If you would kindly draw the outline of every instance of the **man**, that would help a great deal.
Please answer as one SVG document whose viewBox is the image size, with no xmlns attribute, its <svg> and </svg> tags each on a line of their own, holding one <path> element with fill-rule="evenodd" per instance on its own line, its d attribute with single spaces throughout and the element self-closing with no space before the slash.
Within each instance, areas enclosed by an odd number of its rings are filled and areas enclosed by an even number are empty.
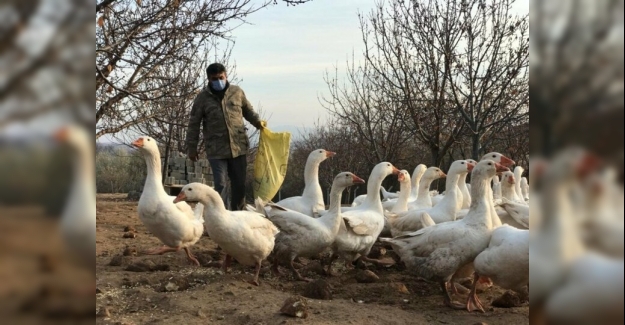
<svg viewBox="0 0 625 325">
<path fill-rule="evenodd" d="M 207 67 L 206 71 L 209 79 L 209 86 L 204 88 L 196 97 L 191 111 L 186 140 L 188 157 L 195 162 L 198 157 L 197 150 L 200 128 L 201 124 L 203 128 L 203 138 L 205 143 L 206 153 L 213 171 L 215 190 L 224 197 L 224 189 L 229 176 L 231 187 L 230 210 L 242 210 L 245 205 L 245 193 L 247 162 L 246 158 L 249 142 L 243 120 L 244 118 L 258 129 L 262 129 L 261 121 L 240 87 L 229 84 L 225 67 L 218 63 L 213 63 Z"/>
</svg>

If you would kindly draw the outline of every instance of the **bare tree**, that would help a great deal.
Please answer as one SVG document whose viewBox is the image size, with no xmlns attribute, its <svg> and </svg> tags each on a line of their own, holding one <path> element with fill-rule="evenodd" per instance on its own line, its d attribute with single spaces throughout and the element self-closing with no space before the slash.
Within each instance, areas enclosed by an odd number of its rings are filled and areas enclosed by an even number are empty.
<svg viewBox="0 0 625 325">
<path fill-rule="evenodd" d="M 338 72 L 332 77 L 327 73 L 325 79 L 328 86 L 329 95 L 320 99 L 321 103 L 334 117 L 334 128 L 349 128 L 354 134 L 359 136 L 362 157 L 371 165 L 384 161 L 394 162 L 401 156 L 407 144 L 411 141 L 410 133 L 405 129 L 402 121 L 406 119 L 406 110 L 401 102 L 389 100 L 382 92 L 377 89 L 374 82 L 376 72 L 367 64 L 357 67 L 352 60 L 346 71 L 347 84 L 340 85 L 337 77 Z"/>
<path fill-rule="evenodd" d="M 616 154 L 616 159 L 622 169 L 623 136 L 623 1 L 614 0 L 610 1 L 549 1 L 537 0 L 531 2 L 530 10 L 532 23 L 531 36 L 531 53 L 532 57 L 530 87 L 532 93 L 531 100 L 533 111 L 531 119 L 531 143 L 532 153 L 548 156 L 554 153 L 558 148 L 568 144 L 584 145 L 598 153 L 609 155 Z"/>
<path fill-rule="evenodd" d="M 436 2 L 428 7 L 430 17 L 422 22 L 441 32 L 441 37 L 446 41 L 435 47 L 444 57 L 449 96 L 454 100 L 454 104 L 471 132 L 472 146 L 472 158 L 477 160 L 483 151 L 484 138 L 529 115 L 529 15 L 516 15 L 511 12 L 512 7 L 516 0 L 449 0 Z M 459 30 L 458 35 L 449 34 L 449 30 Z"/>
<path fill-rule="evenodd" d="M 484 147 L 486 152 L 495 151 L 505 153 L 507 157 L 508 157 L 515 161 L 517 165 L 524 167 L 527 170 L 529 166 L 529 157 L 530 139 L 528 135 L 530 130 L 529 119 L 518 124 L 508 124 L 499 132 L 490 134 L 488 143 L 490 144 Z"/>
<path fill-rule="evenodd" d="M 360 16 L 361 27 L 365 49 L 365 60 L 372 70 L 372 84 L 376 91 L 382 93 L 387 101 L 397 102 L 401 108 L 407 110 L 406 114 L 408 118 L 402 126 L 413 137 L 428 147 L 433 165 L 440 166 L 445 155 L 452 148 L 464 126 L 447 94 L 447 67 L 444 61 L 444 57 L 437 49 L 449 38 L 456 38 L 460 31 L 448 27 L 444 30 L 436 29 L 426 21 L 433 19 L 431 10 L 436 1 L 424 4 L 420 1 L 392 1 L 387 5 L 380 3 L 368 16 Z"/>
<path fill-rule="evenodd" d="M 91 77 L 89 67 L 93 59 L 91 47 L 93 43 L 93 1 L 65 1 L 11 0 L 1 3 L 2 21 L 0 25 L 0 71 L 0 128 L 15 123 L 24 122 L 42 117 L 59 116 L 65 120 L 70 119 L 88 128 L 93 128 L 93 115 L 91 106 L 93 101 L 93 84 L 84 81 Z"/>
<path fill-rule="evenodd" d="M 230 40 L 231 31 L 241 24 L 245 23 L 245 17 L 264 7 L 277 2 L 270 0 L 255 1 L 249 0 L 194 1 L 184 0 L 157 0 L 144 2 L 140 0 L 104 0 L 96 5 L 97 24 L 96 37 L 96 137 L 121 131 L 156 117 L 165 118 L 154 104 L 164 98 L 181 96 L 180 91 L 194 92 L 195 88 L 185 89 L 185 75 L 172 75 L 164 77 L 161 73 L 171 65 L 182 71 L 192 68 L 193 61 L 205 61 L 208 55 L 220 56 L 224 49 L 213 48 L 217 40 Z M 308 0 L 283 1 L 289 4 L 301 4 Z"/>
<path fill-rule="evenodd" d="M 363 158 L 363 146 L 351 128 L 347 127 L 337 127 L 338 122 L 331 120 L 322 124 L 318 122 L 311 131 L 301 135 L 298 139 L 292 142 L 286 178 L 281 189 L 282 197 L 287 197 L 300 195 L 304 186 L 304 169 L 308 156 L 313 150 L 322 149 L 337 152 L 336 156 L 323 162 L 319 170 L 319 181 L 328 202 L 328 194 L 335 176 L 340 172 L 349 171 L 365 179 L 367 178 L 373 166 Z M 348 190 L 348 194 L 343 196 L 343 202 L 350 202 L 350 197 L 353 198 L 352 191 L 364 191 L 364 187 L 355 187 Z"/>
<path fill-rule="evenodd" d="M 207 64 L 207 60 L 193 61 L 190 65 L 180 63 L 156 68 L 158 73 L 162 78 L 158 83 L 165 83 L 174 78 L 179 78 L 178 86 L 174 89 L 171 89 L 166 96 L 154 101 L 150 103 L 154 116 L 138 123 L 128 128 L 135 132 L 143 135 L 147 135 L 155 139 L 164 149 L 164 158 L 167 162 L 170 157 L 180 152 L 186 152 L 185 147 L 185 137 L 187 125 L 189 118 L 189 113 L 195 97 L 202 89 L 201 77 Z M 163 170 L 163 180 L 167 174 L 167 164 Z M 200 148 L 203 148 L 202 143 L 200 143 Z"/>
</svg>

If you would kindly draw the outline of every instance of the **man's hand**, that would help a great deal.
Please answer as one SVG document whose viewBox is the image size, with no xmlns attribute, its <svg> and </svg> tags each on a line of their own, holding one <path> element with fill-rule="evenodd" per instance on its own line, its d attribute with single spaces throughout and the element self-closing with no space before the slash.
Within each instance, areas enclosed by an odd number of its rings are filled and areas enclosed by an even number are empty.
<svg viewBox="0 0 625 325">
<path fill-rule="evenodd" d="M 198 158 L 197 154 L 189 154 L 188 157 L 190 160 L 195 162 L 195 160 L 196 162 Z"/>
</svg>

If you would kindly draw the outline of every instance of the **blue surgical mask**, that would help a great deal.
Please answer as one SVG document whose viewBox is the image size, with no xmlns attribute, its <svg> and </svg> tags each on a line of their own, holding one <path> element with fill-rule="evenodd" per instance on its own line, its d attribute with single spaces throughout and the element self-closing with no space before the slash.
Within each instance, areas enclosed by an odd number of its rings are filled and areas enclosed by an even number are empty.
<svg viewBox="0 0 625 325">
<path fill-rule="evenodd" d="M 214 90 L 218 91 L 222 91 L 226 86 L 226 80 L 222 80 L 221 79 L 217 80 L 211 81 L 211 85 Z"/>
</svg>

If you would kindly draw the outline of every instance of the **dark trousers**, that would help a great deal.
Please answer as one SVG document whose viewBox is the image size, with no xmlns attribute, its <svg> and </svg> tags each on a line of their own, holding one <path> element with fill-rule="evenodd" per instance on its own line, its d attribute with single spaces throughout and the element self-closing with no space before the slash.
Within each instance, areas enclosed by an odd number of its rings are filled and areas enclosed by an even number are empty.
<svg viewBox="0 0 625 325">
<path fill-rule="evenodd" d="M 225 203 L 226 195 L 225 190 L 228 177 L 230 180 L 230 207 L 226 206 L 226 208 L 230 208 L 231 211 L 243 210 L 245 203 L 246 181 L 247 162 L 246 155 L 242 155 L 235 158 L 225 159 L 209 159 L 209 161 L 213 174 L 215 189 L 218 193 L 220 193 Z"/>
</svg>

